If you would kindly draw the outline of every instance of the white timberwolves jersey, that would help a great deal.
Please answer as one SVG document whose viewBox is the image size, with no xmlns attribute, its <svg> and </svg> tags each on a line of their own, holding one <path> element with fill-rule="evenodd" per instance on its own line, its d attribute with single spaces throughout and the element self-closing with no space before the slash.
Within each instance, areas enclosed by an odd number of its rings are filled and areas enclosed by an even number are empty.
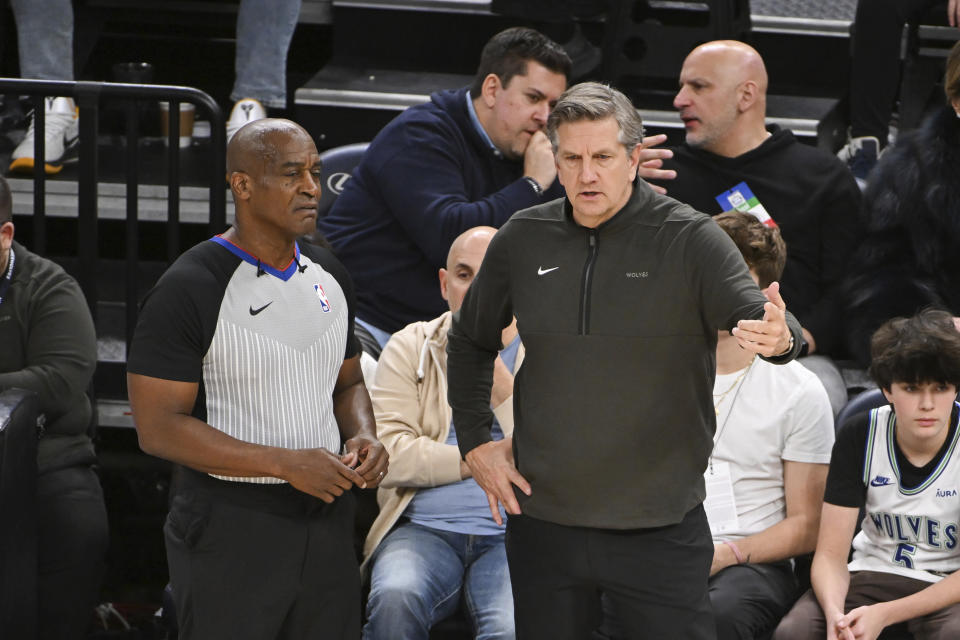
<svg viewBox="0 0 960 640">
<path fill-rule="evenodd" d="M 863 480 L 866 485 L 866 516 L 853 543 L 853 559 L 849 565 L 850 571 L 869 570 L 893 573 L 933 583 L 960 567 L 960 530 L 960 464 L 958 448 L 960 429 L 956 430 L 942 460 L 922 483 L 911 489 L 902 488 L 894 447 L 894 430 L 895 416 L 890 405 L 871 411 L 864 462 Z"/>
</svg>

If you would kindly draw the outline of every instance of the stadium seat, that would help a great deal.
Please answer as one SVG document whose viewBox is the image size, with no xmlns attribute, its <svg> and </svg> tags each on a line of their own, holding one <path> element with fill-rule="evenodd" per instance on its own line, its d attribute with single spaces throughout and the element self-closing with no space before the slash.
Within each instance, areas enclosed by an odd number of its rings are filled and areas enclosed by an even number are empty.
<svg viewBox="0 0 960 640">
<path fill-rule="evenodd" d="M 329 149 L 320 154 L 322 165 L 321 182 L 321 194 L 318 209 L 318 219 L 323 218 L 329 210 L 351 176 L 352 172 L 359 162 L 369 143 L 363 142 L 341 146 Z"/>
<path fill-rule="evenodd" d="M 850 400 L 840 411 L 835 421 L 835 425 L 837 429 L 850 417 L 856 414 L 887 404 L 887 400 L 879 388 L 874 388 L 863 391 Z"/>
</svg>

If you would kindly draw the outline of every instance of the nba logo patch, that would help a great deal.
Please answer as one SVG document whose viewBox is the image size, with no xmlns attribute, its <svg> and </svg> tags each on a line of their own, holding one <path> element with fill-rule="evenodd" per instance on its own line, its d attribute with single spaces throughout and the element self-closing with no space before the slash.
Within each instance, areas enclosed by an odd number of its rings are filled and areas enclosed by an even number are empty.
<svg viewBox="0 0 960 640">
<path fill-rule="evenodd" d="M 319 283 L 314 285 L 314 288 L 320 301 L 323 312 L 329 312 L 331 309 L 328 299 L 321 285 Z"/>
</svg>

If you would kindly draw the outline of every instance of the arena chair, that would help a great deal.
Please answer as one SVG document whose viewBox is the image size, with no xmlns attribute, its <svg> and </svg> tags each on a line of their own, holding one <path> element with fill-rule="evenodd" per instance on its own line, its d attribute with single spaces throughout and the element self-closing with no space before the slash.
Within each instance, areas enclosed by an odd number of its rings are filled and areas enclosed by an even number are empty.
<svg viewBox="0 0 960 640">
<path fill-rule="evenodd" d="M 836 429 L 839 429 L 844 422 L 853 415 L 887 404 L 887 400 L 879 388 L 874 388 L 863 391 L 851 399 L 841 410 L 836 417 L 835 424 Z"/>
<path fill-rule="evenodd" d="M 328 149 L 320 154 L 320 159 L 322 164 L 321 181 L 321 195 L 318 208 L 318 220 L 326 215 L 336 199 L 340 195 L 347 181 L 351 178 L 352 172 L 359 162 L 369 144 L 368 142 L 361 142 Z"/>
<path fill-rule="evenodd" d="M 37 396 L 32 392 L 19 389 L 9 389 L 0 393 L 0 629 L 5 638 L 35 638 L 37 619 L 37 547 L 36 512 L 38 416 L 39 407 Z"/>
<path fill-rule="evenodd" d="M 321 194 L 318 206 L 318 220 L 326 215 L 350 178 L 353 171 L 360 161 L 369 144 L 368 142 L 360 142 L 328 149 L 320 154 L 321 165 Z M 363 356 L 361 364 L 368 384 L 372 383 L 372 377 L 381 349 L 375 338 L 364 328 L 358 325 L 355 328 L 355 334 L 361 345 Z M 317 245 L 332 249 L 318 229 L 309 240 Z"/>
</svg>

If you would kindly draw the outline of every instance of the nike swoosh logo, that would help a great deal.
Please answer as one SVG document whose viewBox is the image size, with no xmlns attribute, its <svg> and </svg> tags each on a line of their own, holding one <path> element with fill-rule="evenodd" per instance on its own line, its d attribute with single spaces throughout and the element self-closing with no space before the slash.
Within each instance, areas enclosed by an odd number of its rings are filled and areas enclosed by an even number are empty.
<svg viewBox="0 0 960 640">
<path fill-rule="evenodd" d="M 251 306 L 250 305 L 249 312 L 251 316 L 255 316 L 263 311 L 272 304 L 272 300 L 266 304 L 256 309 Z"/>
<path fill-rule="evenodd" d="M 548 269 L 543 269 L 542 266 L 538 268 L 538 275 L 542 276 L 543 275 L 553 271 L 559 269 L 559 266 L 550 268 Z"/>
<path fill-rule="evenodd" d="M 888 479 L 879 480 L 875 478 L 870 482 L 871 486 L 876 487 L 886 486 L 892 484 Z"/>
</svg>

